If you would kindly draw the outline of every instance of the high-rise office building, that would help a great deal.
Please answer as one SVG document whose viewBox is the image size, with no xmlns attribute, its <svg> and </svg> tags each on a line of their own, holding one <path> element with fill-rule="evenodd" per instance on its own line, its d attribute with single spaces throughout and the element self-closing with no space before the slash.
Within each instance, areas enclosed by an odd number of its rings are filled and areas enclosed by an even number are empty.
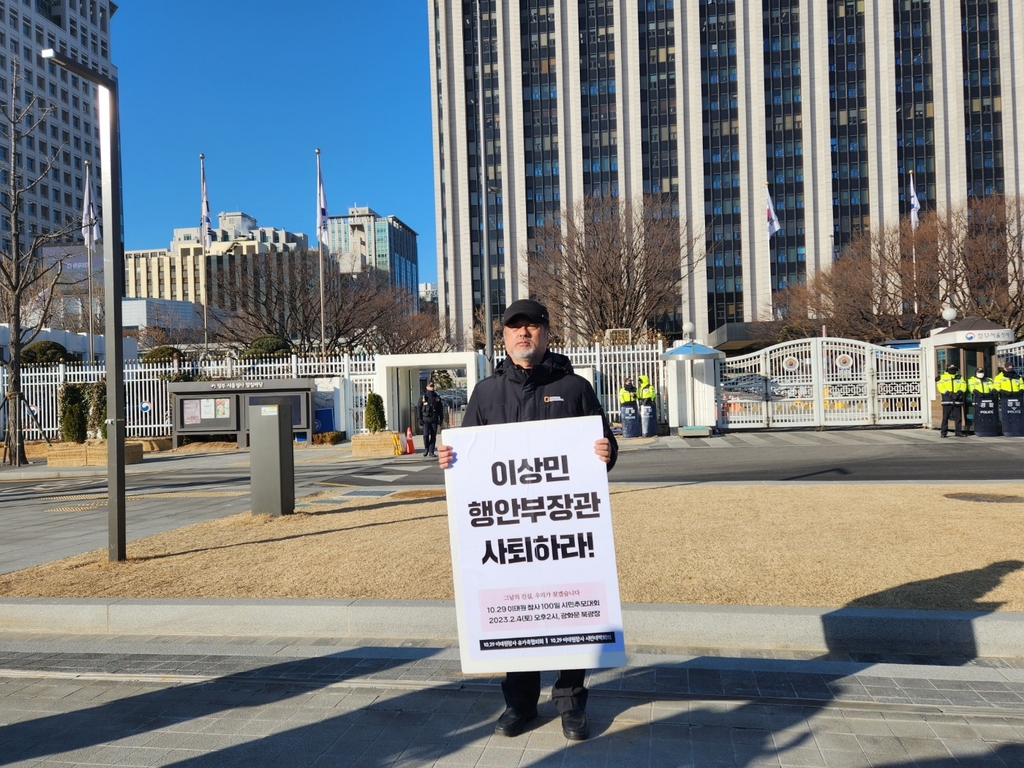
<svg viewBox="0 0 1024 768">
<path fill-rule="evenodd" d="M 405 289 L 413 299 L 414 305 L 418 305 L 418 256 L 417 233 L 394 215 L 381 216 L 368 207 L 350 207 L 348 215 L 328 216 L 328 240 L 327 245 L 333 260 L 343 274 L 353 274 L 372 268 L 388 273 L 390 284 Z"/>
<path fill-rule="evenodd" d="M 5 185 L 12 166 L 24 177 L 23 187 L 39 178 L 39 183 L 25 193 L 22 220 L 27 235 L 51 233 L 72 226 L 67 241 L 81 240 L 77 225 L 81 217 L 86 162 L 92 162 L 93 200 L 100 200 L 100 152 L 96 86 L 41 58 L 40 51 L 49 47 L 84 66 L 116 79 L 118 70 L 110 62 L 110 22 L 118 6 L 104 0 L 0 0 L 0 92 L 10 95 L 15 68 L 20 79 L 17 90 L 18 109 L 34 104 L 32 118 L 40 121 L 35 131 L 24 139 L 22 146 L 11 148 L 6 137 L 0 138 L 0 165 Z M 6 236 L 10 224 L 4 220 L 0 238 L 4 250 L 10 246 Z"/>
<path fill-rule="evenodd" d="M 255 218 L 243 212 L 223 212 L 218 214 L 218 226 L 210 228 L 211 243 L 209 253 L 204 252 L 200 227 L 175 228 L 169 249 L 125 251 L 125 297 L 130 298 L 147 298 L 194 302 L 228 310 L 235 310 L 239 296 L 252 281 L 258 255 L 285 254 L 308 250 L 307 235 L 270 227 L 260 227 Z M 279 277 L 286 280 L 289 273 L 285 268 Z"/>
<path fill-rule="evenodd" d="M 657 195 L 679 207 L 682 238 L 700 237 L 703 261 L 684 280 L 677 313 L 665 326 L 669 332 L 692 320 L 699 336 L 726 345 L 743 323 L 772 318 L 773 294 L 826 268 L 858 232 L 889 227 L 908 213 L 911 172 L 924 211 L 960 206 L 971 196 L 1022 193 L 1024 169 L 1016 156 L 1024 120 L 1024 22 L 1023 10 L 1009 0 L 954 2 L 946 0 L 591 0 L 561 1 L 429 0 L 440 317 L 460 344 L 470 344 L 475 307 L 483 305 L 482 233 L 486 231 L 494 315 L 529 291 L 528 255 L 534 228 L 589 195 L 629 198 Z M 783 230 L 769 237 L 766 224 L 766 187 L 773 199 Z M 485 158 L 484 183 L 479 176 L 481 150 Z M 483 47 L 477 45 L 477 9 Z"/>
</svg>

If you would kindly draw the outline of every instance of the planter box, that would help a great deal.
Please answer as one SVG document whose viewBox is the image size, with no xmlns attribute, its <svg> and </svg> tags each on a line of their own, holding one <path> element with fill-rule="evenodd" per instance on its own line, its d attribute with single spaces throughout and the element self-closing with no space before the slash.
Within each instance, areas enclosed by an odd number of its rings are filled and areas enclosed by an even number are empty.
<svg viewBox="0 0 1024 768">
<path fill-rule="evenodd" d="M 357 458 L 385 458 L 403 454 L 397 431 L 383 431 L 375 433 L 356 435 L 352 437 L 352 457 Z"/>
<path fill-rule="evenodd" d="M 56 446 L 50 449 L 47 455 L 47 465 L 59 467 L 103 466 L 107 465 L 107 443 L 97 443 L 68 446 Z M 126 465 L 143 463 L 143 444 L 139 442 L 126 442 L 124 452 Z"/>
</svg>

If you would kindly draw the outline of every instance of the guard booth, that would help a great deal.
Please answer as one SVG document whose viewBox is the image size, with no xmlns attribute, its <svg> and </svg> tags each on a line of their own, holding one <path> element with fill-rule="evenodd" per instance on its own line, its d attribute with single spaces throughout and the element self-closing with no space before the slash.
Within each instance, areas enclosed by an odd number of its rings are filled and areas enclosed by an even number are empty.
<svg viewBox="0 0 1024 768">
<path fill-rule="evenodd" d="M 464 372 L 466 383 L 465 397 L 467 401 L 475 385 L 484 378 L 484 356 L 474 352 L 449 352 L 393 355 L 378 355 L 376 359 L 374 392 L 381 395 L 384 405 L 387 428 L 403 435 L 409 426 L 416 435 L 421 431 L 418 424 L 418 407 L 425 383 L 421 376 L 423 372 L 444 369 Z M 452 409 L 453 403 L 446 402 L 446 409 Z M 462 423 L 460 414 L 454 425 Z"/>
<path fill-rule="evenodd" d="M 180 446 L 182 438 L 191 435 L 233 435 L 240 450 L 249 446 L 249 410 L 251 406 L 267 406 L 289 404 L 293 437 L 312 439 L 312 394 L 315 383 L 310 379 L 277 379 L 261 381 L 219 381 L 168 383 L 168 389 L 172 399 L 172 441 L 174 449 Z"/>
<path fill-rule="evenodd" d="M 920 342 L 926 370 L 925 379 L 931 383 L 929 394 L 930 428 L 939 428 L 941 419 L 941 399 L 937 393 L 935 382 L 950 364 L 956 364 L 965 382 L 974 376 L 980 366 L 991 378 L 997 373 L 996 346 L 1014 341 L 1013 331 L 979 317 L 968 317 L 952 323 L 949 327 L 934 329 L 931 335 Z M 973 413 L 968 406 L 965 416 L 965 431 L 972 431 Z"/>
</svg>

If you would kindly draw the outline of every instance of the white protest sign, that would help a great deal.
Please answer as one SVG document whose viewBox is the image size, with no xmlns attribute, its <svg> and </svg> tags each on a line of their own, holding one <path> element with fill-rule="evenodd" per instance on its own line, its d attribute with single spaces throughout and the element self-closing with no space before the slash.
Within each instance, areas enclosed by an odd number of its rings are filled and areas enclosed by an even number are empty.
<svg viewBox="0 0 1024 768">
<path fill-rule="evenodd" d="M 626 664 L 606 465 L 594 453 L 594 442 L 604 436 L 601 417 L 586 417 L 445 430 L 445 443 L 455 449 L 455 462 L 445 473 L 462 670 L 469 673 L 612 667 Z"/>
</svg>

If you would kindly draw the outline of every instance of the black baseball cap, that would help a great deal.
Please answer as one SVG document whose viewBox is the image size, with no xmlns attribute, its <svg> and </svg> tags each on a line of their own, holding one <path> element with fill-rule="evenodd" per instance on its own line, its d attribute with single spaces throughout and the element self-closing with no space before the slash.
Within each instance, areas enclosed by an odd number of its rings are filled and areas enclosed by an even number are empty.
<svg viewBox="0 0 1024 768">
<path fill-rule="evenodd" d="M 541 303 L 528 299 L 522 299 L 513 302 L 508 306 L 503 315 L 503 325 L 507 325 L 519 316 L 525 317 L 532 322 L 545 326 L 549 325 L 549 317 L 547 309 Z"/>
</svg>

